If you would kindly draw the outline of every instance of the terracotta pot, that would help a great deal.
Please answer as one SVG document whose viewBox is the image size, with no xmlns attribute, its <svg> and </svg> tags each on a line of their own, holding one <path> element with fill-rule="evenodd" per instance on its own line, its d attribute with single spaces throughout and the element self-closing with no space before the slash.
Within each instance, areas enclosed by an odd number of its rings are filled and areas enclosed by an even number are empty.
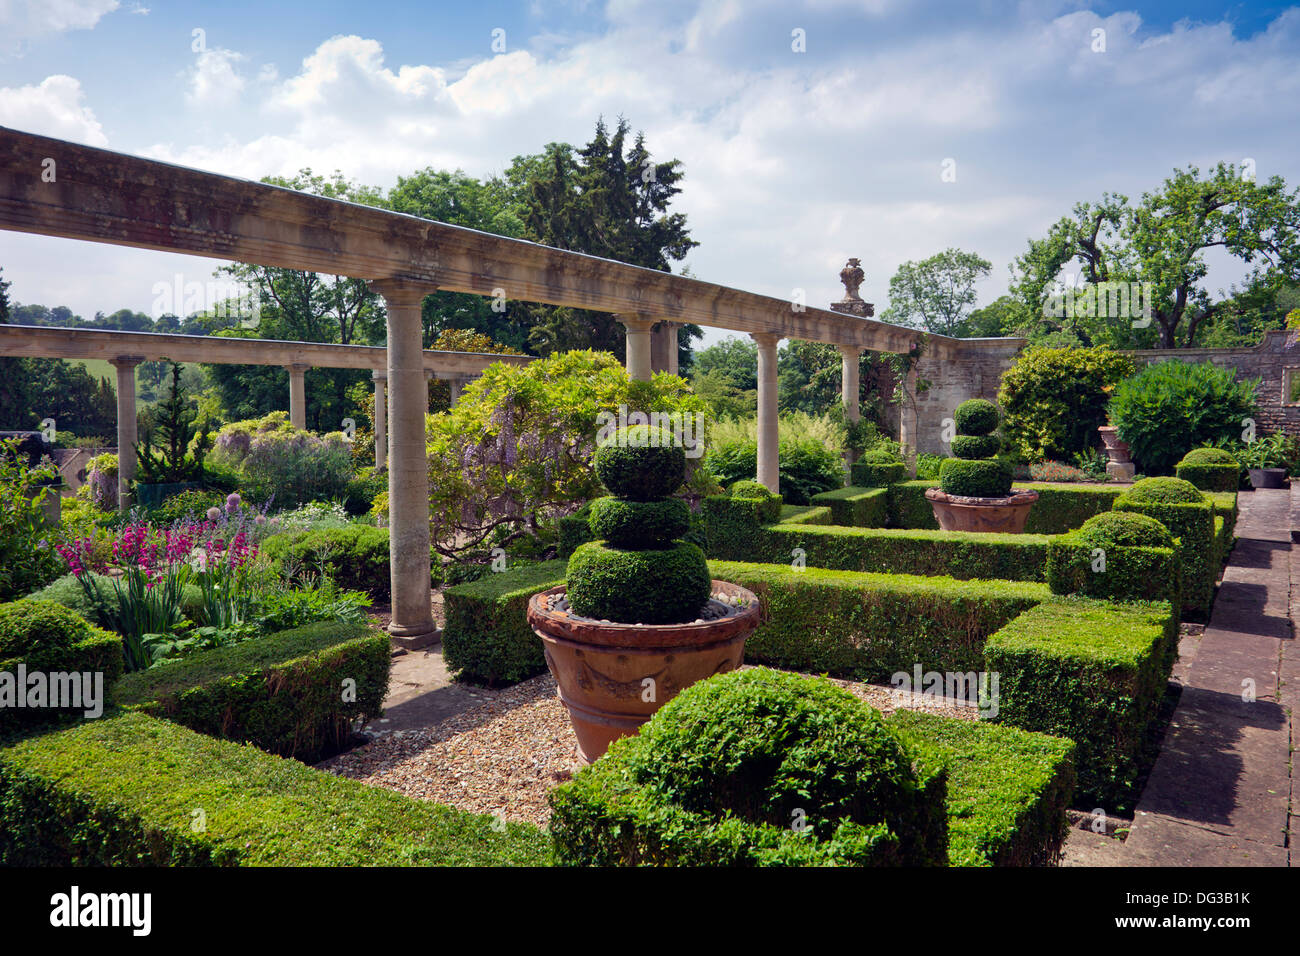
<svg viewBox="0 0 1300 956">
<path fill-rule="evenodd" d="M 559 697 L 569 713 L 582 761 L 589 763 L 600 757 L 615 739 L 633 734 L 665 703 L 687 686 L 716 674 L 734 670 L 742 664 L 745 640 L 761 622 L 762 606 L 753 593 L 737 585 L 714 580 L 712 590 L 747 603 L 741 613 L 709 622 L 662 625 L 603 623 L 579 619 L 566 612 L 549 610 L 543 600 L 566 591 L 563 585 L 531 596 L 527 610 L 529 624 L 543 641 L 547 665 L 559 686 Z"/>
<path fill-rule="evenodd" d="M 926 494 L 941 529 L 947 531 L 991 532 L 1023 534 L 1029 511 L 1038 498 L 1038 491 L 1022 490 L 1002 498 L 991 498 L 952 496 L 937 488 L 927 489 Z"/>
</svg>

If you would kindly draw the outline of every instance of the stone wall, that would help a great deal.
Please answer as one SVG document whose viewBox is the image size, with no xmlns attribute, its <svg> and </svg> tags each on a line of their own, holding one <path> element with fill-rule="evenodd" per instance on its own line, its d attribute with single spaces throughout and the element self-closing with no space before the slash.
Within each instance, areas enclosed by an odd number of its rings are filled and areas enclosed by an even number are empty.
<svg viewBox="0 0 1300 956">
<path fill-rule="evenodd" d="M 995 401 L 1002 374 L 1010 367 L 1025 341 L 1018 338 L 959 339 L 931 340 L 937 343 L 919 362 L 918 376 L 931 382 L 930 388 L 918 396 L 918 450 L 923 453 L 948 454 L 948 448 L 941 438 L 944 419 L 951 418 L 957 405 L 969 398 L 980 397 Z M 1289 331 L 1269 331 L 1257 347 L 1225 349 L 1176 349 L 1131 351 L 1127 353 L 1140 364 L 1176 359 L 1192 363 L 1206 362 L 1237 370 L 1238 378 L 1261 378 L 1258 394 L 1260 403 L 1258 427 L 1264 434 L 1280 429 L 1300 437 L 1300 404 L 1283 400 L 1290 369 L 1300 384 L 1300 333 Z"/>
</svg>

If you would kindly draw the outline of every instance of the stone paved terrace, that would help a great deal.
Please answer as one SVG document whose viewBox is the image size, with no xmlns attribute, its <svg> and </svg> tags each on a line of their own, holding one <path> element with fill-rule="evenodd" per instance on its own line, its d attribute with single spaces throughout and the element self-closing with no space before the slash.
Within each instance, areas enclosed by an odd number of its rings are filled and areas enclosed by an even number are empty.
<svg viewBox="0 0 1300 956">
<path fill-rule="evenodd" d="M 1138 807 L 1128 839 L 1124 843 L 1080 828 L 1072 831 L 1067 845 L 1065 866 L 1288 866 L 1297 859 L 1289 834 L 1295 832 L 1293 762 L 1294 718 L 1300 690 L 1300 659 L 1293 628 L 1300 589 L 1293 586 L 1300 564 L 1291 536 L 1300 536 L 1300 483 L 1296 489 L 1241 493 L 1236 546 L 1225 571 L 1209 625 L 1201 637 L 1184 638 L 1181 645 L 1182 694 Z M 1254 681 L 1254 701 L 1244 700 L 1245 681 Z"/>
</svg>

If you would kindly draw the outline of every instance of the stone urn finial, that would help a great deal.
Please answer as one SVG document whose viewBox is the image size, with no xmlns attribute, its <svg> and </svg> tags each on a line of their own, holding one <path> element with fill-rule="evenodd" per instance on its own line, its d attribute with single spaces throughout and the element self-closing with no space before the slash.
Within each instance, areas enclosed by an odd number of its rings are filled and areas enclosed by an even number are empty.
<svg viewBox="0 0 1300 956">
<path fill-rule="evenodd" d="M 865 279 L 865 274 L 860 264 L 860 258 L 849 258 L 845 266 L 840 273 L 840 278 L 846 290 L 846 294 L 841 301 L 845 303 L 862 302 L 859 290 L 861 285 Z"/>
</svg>

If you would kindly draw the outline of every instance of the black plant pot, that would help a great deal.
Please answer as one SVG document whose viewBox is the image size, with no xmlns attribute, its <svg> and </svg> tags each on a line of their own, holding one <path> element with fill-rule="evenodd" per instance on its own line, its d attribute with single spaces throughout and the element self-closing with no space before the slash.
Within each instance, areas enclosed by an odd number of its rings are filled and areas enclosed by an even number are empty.
<svg viewBox="0 0 1300 956">
<path fill-rule="evenodd" d="M 1248 471 L 1253 489 L 1278 489 L 1283 487 L 1287 474 L 1287 468 L 1269 467 L 1271 468 L 1250 468 Z"/>
</svg>

